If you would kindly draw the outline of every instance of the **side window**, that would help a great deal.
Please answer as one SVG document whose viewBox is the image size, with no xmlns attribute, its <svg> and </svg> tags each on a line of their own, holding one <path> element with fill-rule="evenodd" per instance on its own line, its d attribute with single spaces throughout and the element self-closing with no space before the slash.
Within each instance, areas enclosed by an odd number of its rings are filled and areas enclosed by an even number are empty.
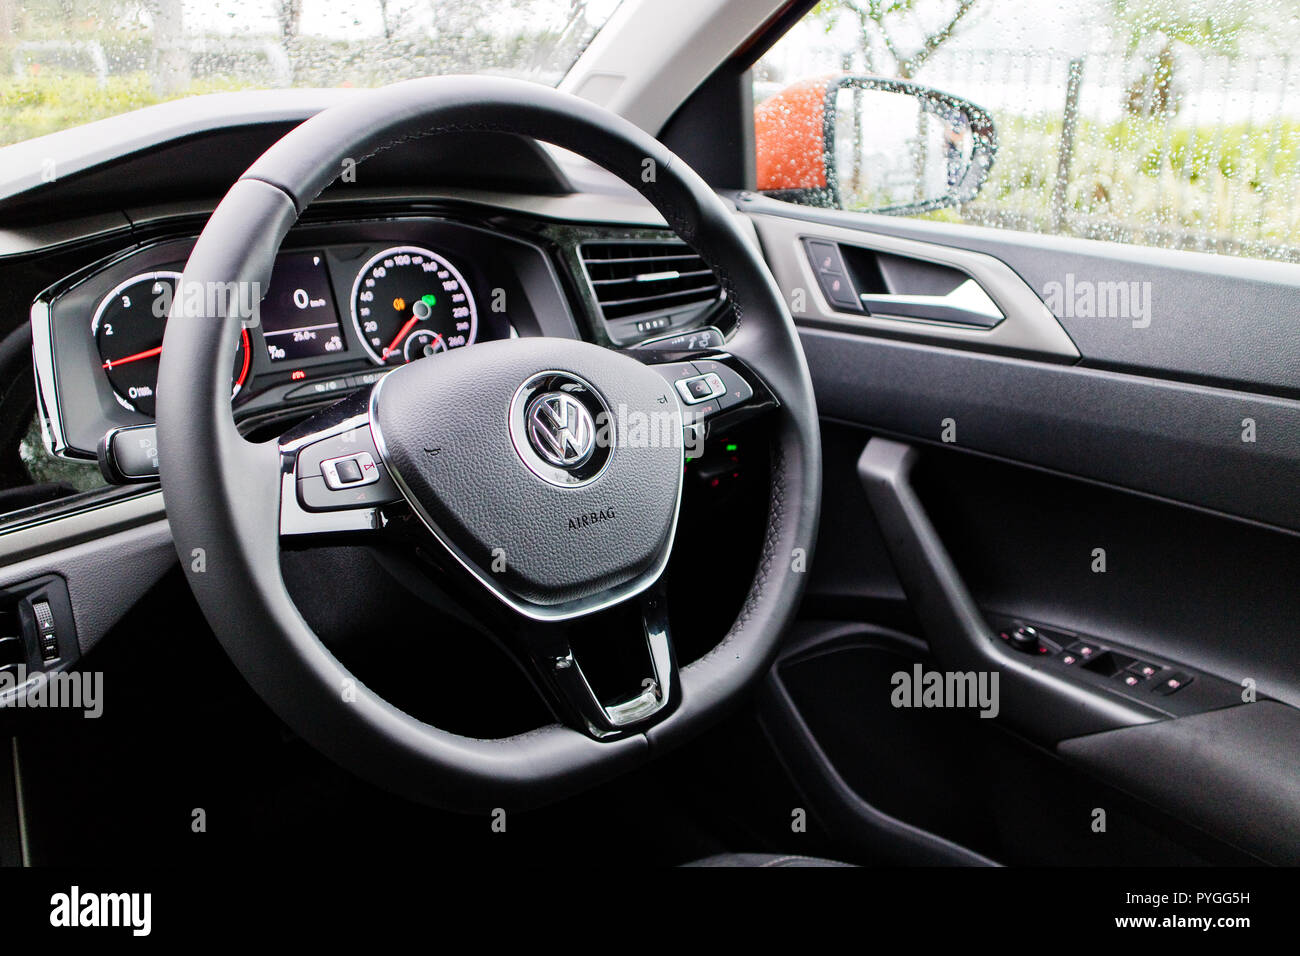
<svg viewBox="0 0 1300 956">
<path fill-rule="evenodd" d="M 75 461 L 55 457 L 48 451 L 39 422 L 29 334 L 25 325 L 0 340 L 0 490 L 0 518 L 5 518 L 15 512 L 104 487 L 106 483 L 95 461 Z"/>
<path fill-rule="evenodd" d="M 1300 36 L 1293 0 L 1102 0 L 1094 5 L 1045 0 L 823 0 L 770 49 L 753 69 L 759 191 L 789 201 L 1063 235 L 1300 262 L 1300 59 L 1290 53 Z"/>
</svg>

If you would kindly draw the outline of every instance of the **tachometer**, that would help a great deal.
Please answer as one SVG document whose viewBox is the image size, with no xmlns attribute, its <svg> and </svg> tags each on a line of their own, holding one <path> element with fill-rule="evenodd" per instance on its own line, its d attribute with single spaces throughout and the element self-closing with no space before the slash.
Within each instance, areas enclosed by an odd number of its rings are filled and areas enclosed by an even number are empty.
<svg viewBox="0 0 1300 956">
<path fill-rule="evenodd" d="M 444 258 L 417 245 L 388 248 L 368 260 L 358 273 L 352 292 L 351 313 L 356 330 L 371 359 L 379 365 L 398 365 L 439 352 L 474 343 L 477 333 L 477 316 L 474 298 L 460 272 Z"/>
<path fill-rule="evenodd" d="M 151 417 L 155 414 L 157 373 L 167 315 L 180 277 L 176 272 L 161 271 L 133 276 L 116 287 L 101 300 L 92 321 L 92 330 L 105 373 L 120 403 L 126 407 Z M 232 395 L 237 394 L 246 381 L 250 364 L 249 333 L 243 328 L 236 347 L 232 377 Z"/>
</svg>

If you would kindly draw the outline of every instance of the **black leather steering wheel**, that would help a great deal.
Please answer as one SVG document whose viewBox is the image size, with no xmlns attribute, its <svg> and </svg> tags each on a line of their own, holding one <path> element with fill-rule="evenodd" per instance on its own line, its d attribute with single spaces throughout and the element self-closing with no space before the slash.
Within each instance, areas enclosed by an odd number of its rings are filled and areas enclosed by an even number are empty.
<svg viewBox="0 0 1300 956">
<path fill-rule="evenodd" d="M 813 392 L 793 322 L 759 253 L 724 202 L 684 163 L 642 130 L 589 102 L 530 83 L 501 78 L 441 77 L 399 83 L 322 112 L 287 134 L 249 168 L 214 211 L 188 260 L 167 326 L 159 374 L 161 478 L 173 539 L 197 600 L 226 651 L 257 693 L 305 740 L 361 776 L 418 800 L 460 810 L 534 805 L 592 785 L 684 740 L 733 704 L 764 673 L 797 607 L 815 536 L 820 498 L 820 443 Z M 518 417 L 548 395 L 556 402 L 658 414 L 680 433 L 688 409 L 676 400 L 673 366 L 571 340 L 532 338 L 483 343 L 396 368 L 367 394 L 351 397 L 271 442 L 251 443 L 235 427 L 230 408 L 229 359 L 241 322 L 220 296 L 182 294 L 255 282 L 265 290 L 278 247 L 303 210 L 344 168 L 404 139 L 440 134 L 451 147 L 461 131 L 507 132 L 546 141 L 589 158 L 637 188 L 718 273 L 737 321 L 724 350 L 706 357 L 737 395 L 761 404 L 771 444 L 771 495 L 758 568 L 738 619 L 713 651 L 679 670 L 656 584 L 672 546 L 682 484 L 681 447 L 633 447 L 615 423 L 599 460 L 541 468 Z M 281 538 L 317 521 L 332 531 L 374 531 L 392 508 L 410 509 L 428 534 L 514 618 L 530 624 L 519 650 L 560 720 L 507 739 L 473 739 L 441 731 L 399 710 L 364 687 L 315 636 L 288 594 L 280 569 Z M 639 601 L 653 673 L 640 697 L 607 706 L 593 696 L 556 623 L 624 601 Z M 337 450 L 369 455 L 379 479 L 357 492 L 356 506 L 316 512 L 303 504 L 303 489 Z M 609 518 L 572 530 L 568 516 L 602 512 Z M 499 547 L 505 567 L 490 564 Z"/>
</svg>

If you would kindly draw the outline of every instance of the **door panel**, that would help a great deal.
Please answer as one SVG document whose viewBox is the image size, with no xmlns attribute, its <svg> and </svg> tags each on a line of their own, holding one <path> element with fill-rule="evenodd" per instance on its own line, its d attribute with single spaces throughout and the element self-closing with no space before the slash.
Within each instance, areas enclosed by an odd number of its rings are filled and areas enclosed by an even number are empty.
<svg viewBox="0 0 1300 956">
<path fill-rule="evenodd" d="M 1035 812 L 1062 852 L 1053 862 L 1291 861 L 1291 840 L 1268 838 L 1300 828 L 1300 782 L 1291 730 L 1300 726 L 1300 588 L 1300 401 L 1300 363 L 1290 302 L 1298 267 L 1147 250 L 806 209 L 762 199 L 737 204 L 751 212 L 779 282 L 790 299 L 818 280 L 797 254 L 805 240 L 827 240 L 924 257 L 926 241 L 941 247 L 928 261 L 952 264 L 954 248 L 998 259 L 1035 299 L 1052 277 L 1149 283 L 1152 321 L 1146 326 L 1046 312 L 1051 322 L 1080 352 L 1007 347 L 984 333 L 897 322 L 866 323 L 820 297 L 796 315 L 823 419 L 826 442 L 825 528 L 809 591 L 818 616 L 845 627 L 894 628 L 923 641 L 923 658 L 942 673 L 997 672 L 1001 679 L 1000 713 L 965 730 L 987 744 L 998 735 L 997 760 L 1024 743 L 1100 785 L 1093 809 L 1130 801 L 1159 835 L 1136 854 L 1133 839 L 1080 843 L 1091 811 Z M 931 806 L 922 829 L 984 841 L 979 850 L 1000 861 L 1016 860 L 1023 805 L 990 805 L 997 839 L 977 819 Z M 816 752 L 852 763 L 853 746 L 803 713 Z M 1024 623 L 1038 628 L 1047 657 L 1025 656 L 998 637 Z M 989 284 L 985 288 L 1011 324 L 1036 313 Z M 870 802 L 855 825 L 899 833 Z M 1073 645 L 1101 651 L 1077 672 L 1062 663 Z M 1226 814 L 1222 799 L 1236 788 L 1247 803 Z M 1058 772 L 1031 761 L 1041 785 Z M 804 710 L 817 709 L 805 669 Z M 852 699 L 840 680 L 835 699 Z M 1143 665 L 1156 677 L 1131 677 Z M 899 774 L 919 772 L 900 761 Z"/>
</svg>

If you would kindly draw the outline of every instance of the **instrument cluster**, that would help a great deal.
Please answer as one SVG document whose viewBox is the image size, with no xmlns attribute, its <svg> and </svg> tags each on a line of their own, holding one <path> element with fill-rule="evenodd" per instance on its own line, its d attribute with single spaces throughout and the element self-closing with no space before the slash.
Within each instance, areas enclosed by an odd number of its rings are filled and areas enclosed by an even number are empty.
<svg viewBox="0 0 1300 956">
<path fill-rule="evenodd" d="M 348 391 L 375 383 L 388 369 L 413 361 L 434 360 L 443 352 L 513 335 L 577 335 L 577 329 L 552 265 L 543 250 L 529 241 L 443 219 L 412 218 L 298 227 L 283 244 L 265 289 L 239 282 L 219 291 L 241 315 L 251 315 L 230 345 L 232 406 L 238 422 L 288 419 L 298 407 L 332 401 Z M 152 422 L 159 401 L 157 377 L 167 318 L 177 297 L 212 295 L 212 290 L 187 288 L 182 273 L 194 240 L 189 236 L 140 247 L 51 288 L 32 307 L 33 346 L 42 419 L 51 448 L 62 457 L 91 459 L 111 431 Z"/>
<path fill-rule="evenodd" d="M 278 256 L 264 297 L 240 288 L 233 290 L 240 312 L 254 317 L 236 342 L 232 368 L 232 397 L 237 396 L 249 379 L 253 339 L 272 366 L 300 364 L 307 360 L 344 356 L 352 338 L 345 332 L 341 314 L 347 314 L 361 350 L 376 366 L 395 366 L 476 342 L 478 330 L 475 296 L 460 271 L 444 257 L 423 247 L 403 245 L 383 249 L 368 257 L 353 279 L 347 304 L 339 307 L 331 279 L 331 259 L 336 270 L 353 271 L 324 249 L 282 253 Z M 91 326 L 102 367 L 119 404 L 152 417 L 156 406 L 156 383 L 166 320 L 177 294 L 188 296 L 179 271 L 157 270 L 130 276 L 107 293 L 97 304 Z"/>
</svg>

